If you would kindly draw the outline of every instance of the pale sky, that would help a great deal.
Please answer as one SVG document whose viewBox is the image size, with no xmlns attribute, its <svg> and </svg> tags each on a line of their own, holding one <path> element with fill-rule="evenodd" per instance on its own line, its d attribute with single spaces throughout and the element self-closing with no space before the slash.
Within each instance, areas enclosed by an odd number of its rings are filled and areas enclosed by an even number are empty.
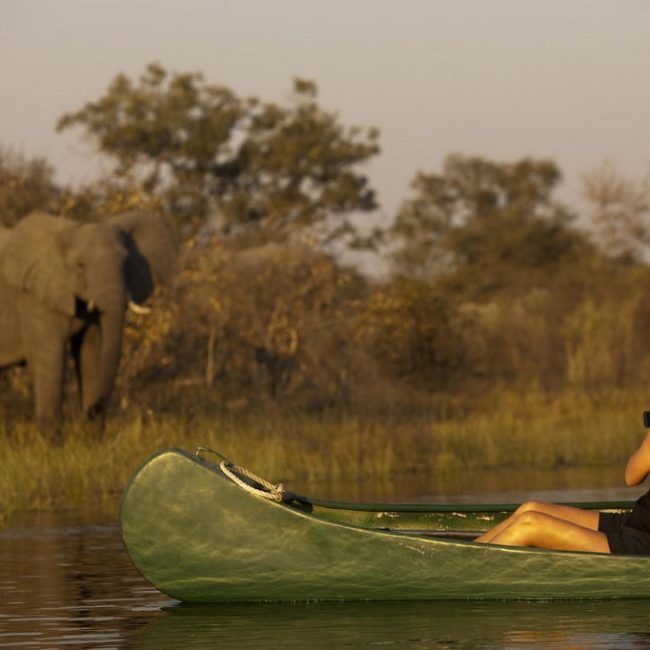
<svg viewBox="0 0 650 650">
<path fill-rule="evenodd" d="M 202 71 L 209 81 L 229 86 L 239 94 L 286 102 L 295 75 L 318 82 L 322 106 L 338 112 L 344 124 L 380 127 L 382 154 L 366 168 L 379 194 L 384 222 L 392 217 L 416 172 L 439 170 L 444 157 L 451 152 L 480 155 L 500 161 L 512 161 L 526 155 L 554 158 L 566 175 L 561 197 L 573 203 L 579 200 L 582 174 L 609 160 L 626 176 L 640 178 L 650 170 L 650 0 L 177 0 L 0 0 L 0 143 L 27 155 L 44 156 L 57 168 L 61 181 L 92 181 L 101 166 L 97 156 L 78 131 L 56 134 L 53 126 L 60 115 L 100 96 L 116 73 L 138 74 L 153 60 L 174 71 Z"/>
</svg>

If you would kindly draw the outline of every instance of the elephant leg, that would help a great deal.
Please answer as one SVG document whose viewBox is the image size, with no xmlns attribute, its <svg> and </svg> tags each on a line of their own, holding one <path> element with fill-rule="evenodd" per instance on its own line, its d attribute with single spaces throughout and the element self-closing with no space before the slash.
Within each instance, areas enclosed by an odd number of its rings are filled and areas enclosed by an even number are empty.
<svg viewBox="0 0 650 650">
<path fill-rule="evenodd" d="M 89 419 L 98 421 L 100 428 L 103 422 L 106 404 L 106 398 L 102 393 L 100 369 L 101 365 L 101 345 L 102 341 L 100 328 L 97 323 L 91 323 L 84 332 L 81 338 L 77 358 L 78 377 L 81 395 L 81 404 L 83 412 Z"/>
<path fill-rule="evenodd" d="M 83 413 L 87 414 L 97 400 L 99 389 L 97 378 L 97 370 L 100 360 L 100 333 L 97 324 L 90 324 L 80 333 L 74 336 L 71 341 L 71 350 L 74 362 L 75 372 L 79 393 L 79 403 Z"/>
<path fill-rule="evenodd" d="M 60 420 L 61 416 L 61 405 L 63 396 L 64 354 L 65 347 L 64 342 L 50 347 L 40 347 L 28 359 L 34 390 L 36 422 L 39 429 L 44 436 L 57 441 L 61 440 Z"/>
</svg>

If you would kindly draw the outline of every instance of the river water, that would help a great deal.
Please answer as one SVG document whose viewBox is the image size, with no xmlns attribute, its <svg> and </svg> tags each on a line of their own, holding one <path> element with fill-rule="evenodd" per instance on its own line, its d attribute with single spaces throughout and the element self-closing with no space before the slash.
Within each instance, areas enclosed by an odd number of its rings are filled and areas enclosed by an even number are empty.
<svg viewBox="0 0 650 650">
<path fill-rule="evenodd" d="M 339 603 L 185 606 L 153 590 L 131 565 L 122 545 L 114 513 L 96 513 L 89 517 L 69 512 L 36 517 L 27 515 L 13 521 L 0 532 L 0 647 L 24 648 L 302 648 L 386 647 L 391 648 L 629 648 L 650 647 L 649 601 L 556 602 L 442 602 Z M 298 486 L 301 492 L 316 496 L 355 499 L 448 502 L 519 502 L 528 496 L 557 501 L 580 501 L 635 498 L 640 490 L 621 488 L 621 468 L 575 469 L 547 471 L 458 473 L 439 476 L 403 476 L 384 483 Z"/>
</svg>

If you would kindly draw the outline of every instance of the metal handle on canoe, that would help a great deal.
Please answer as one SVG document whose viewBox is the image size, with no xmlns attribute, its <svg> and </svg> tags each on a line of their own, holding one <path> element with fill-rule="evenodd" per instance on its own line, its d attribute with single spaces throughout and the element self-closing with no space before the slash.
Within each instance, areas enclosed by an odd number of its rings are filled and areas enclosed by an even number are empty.
<svg viewBox="0 0 650 650">
<path fill-rule="evenodd" d="M 218 457 L 222 461 L 230 463 L 231 461 L 221 453 L 213 449 L 206 447 L 202 446 L 198 446 L 195 451 L 195 455 L 197 458 L 202 459 L 201 453 L 207 453 L 212 454 Z"/>
</svg>

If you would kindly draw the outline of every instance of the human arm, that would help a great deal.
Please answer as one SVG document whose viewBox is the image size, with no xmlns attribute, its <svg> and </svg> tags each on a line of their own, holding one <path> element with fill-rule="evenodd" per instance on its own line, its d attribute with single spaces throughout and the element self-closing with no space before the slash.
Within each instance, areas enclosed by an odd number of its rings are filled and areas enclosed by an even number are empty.
<svg viewBox="0 0 650 650">
<path fill-rule="evenodd" d="M 625 481 L 628 486 L 640 485 L 646 478 L 650 472 L 650 431 L 648 431 L 645 438 L 637 450 L 630 456 L 625 469 Z"/>
</svg>

